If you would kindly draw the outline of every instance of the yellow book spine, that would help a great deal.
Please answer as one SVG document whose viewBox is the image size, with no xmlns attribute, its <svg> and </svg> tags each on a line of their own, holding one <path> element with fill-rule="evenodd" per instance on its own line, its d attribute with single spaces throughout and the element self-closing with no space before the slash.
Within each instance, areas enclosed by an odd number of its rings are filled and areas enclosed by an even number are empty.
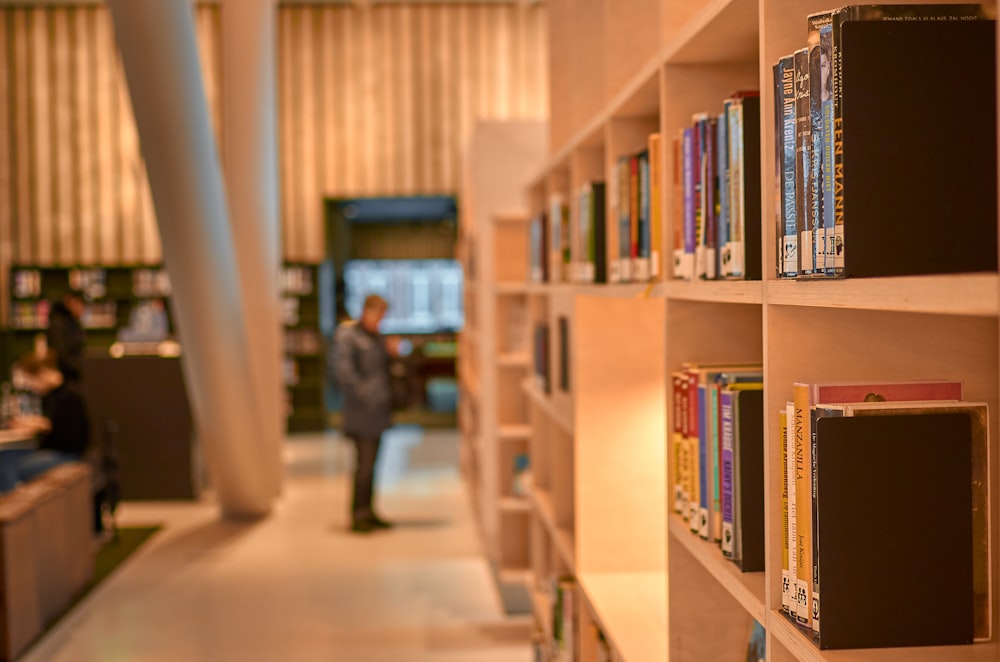
<svg viewBox="0 0 1000 662">
<path fill-rule="evenodd" d="M 809 385 L 796 383 L 793 387 L 794 421 L 788 424 L 794 429 L 796 513 L 796 621 L 805 626 L 811 627 L 812 582 L 813 577 L 812 512 L 811 433 L 809 393 Z"/>
<path fill-rule="evenodd" d="M 781 496 L 783 529 L 782 544 L 782 608 L 787 612 L 791 612 L 791 577 L 789 563 L 789 513 L 788 472 L 783 470 L 782 492 Z M 781 448 L 782 466 L 786 468 L 788 464 L 787 427 L 787 412 L 783 408 L 779 413 L 779 440 Z"/>
</svg>

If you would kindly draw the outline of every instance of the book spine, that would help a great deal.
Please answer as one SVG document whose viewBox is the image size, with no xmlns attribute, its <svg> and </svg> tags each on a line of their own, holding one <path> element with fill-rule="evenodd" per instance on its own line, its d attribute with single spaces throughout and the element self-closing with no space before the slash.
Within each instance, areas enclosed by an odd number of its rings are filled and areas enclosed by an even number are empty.
<svg viewBox="0 0 1000 662">
<path fill-rule="evenodd" d="M 593 185 L 588 183 L 580 200 L 581 206 L 582 234 L 580 243 L 581 247 L 580 269 L 580 280 L 585 283 L 593 283 L 595 278 L 594 269 L 595 262 L 594 255 L 594 229 L 593 204 Z"/>
<path fill-rule="evenodd" d="M 680 417 L 681 425 L 680 448 L 680 476 L 682 492 L 682 518 L 686 521 L 690 521 L 691 509 L 691 457 L 689 443 L 689 438 L 691 426 L 690 422 L 689 399 L 689 379 L 686 372 L 680 372 L 681 412 Z"/>
<path fill-rule="evenodd" d="M 706 130 L 704 160 L 705 220 L 705 279 L 712 280 L 717 279 L 717 257 L 718 235 L 717 230 L 719 197 L 717 158 L 718 125 L 715 118 L 710 118 L 705 121 Z"/>
<path fill-rule="evenodd" d="M 803 48 L 794 53 L 795 119 L 795 174 L 796 228 L 799 239 L 797 252 L 799 258 L 797 268 L 799 276 L 811 276 L 815 270 L 812 261 L 812 233 L 809 198 L 809 177 L 811 169 L 809 154 L 811 143 L 809 49 Z"/>
<path fill-rule="evenodd" d="M 637 171 L 638 175 L 637 236 L 636 280 L 643 282 L 649 281 L 651 274 L 650 260 L 651 254 L 650 189 L 650 165 L 649 152 L 645 150 L 637 156 Z"/>
<path fill-rule="evenodd" d="M 780 121 L 781 128 L 777 135 L 781 136 L 781 169 L 780 173 L 782 222 L 779 234 L 782 238 L 780 275 L 785 278 L 795 278 L 798 274 L 798 241 L 796 219 L 796 113 L 794 56 L 787 56 L 780 61 L 777 70 L 780 77 L 777 83 L 780 93 L 776 98 L 776 109 L 779 109 L 778 99 L 780 99 Z"/>
<path fill-rule="evenodd" d="M 672 162 L 671 183 L 673 204 L 671 208 L 671 215 L 673 244 L 671 248 L 672 269 L 671 277 L 675 279 L 682 278 L 684 274 L 683 267 L 685 215 L 685 192 L 683 170 L 683 158 L 684 130 L 679 130 L 672 140 L 671 150 Z"/>
<path fill-rule="evenodd" d="M 682 155 L 683 210 L 683 250 L 680 260 L 679 276 L 687 281 L 693 279 L 695 270 L 696 226 L 696 218 L 695 161 L 695 130 L 692 126 L 683 130 Z"/>
<path fill-rule="evenodd" d="M 821 49 L 818 28 L 814 33 L 810 29 L 809 64 L 809 98 L 810 120 L 808 208 L 811 229 L 810 236 L 810 252 L 804 258 L 811 262 L 813 276 L 825 276 L 825 257 L 822 238 L 824 228 L 822 207 L 823 201 L 822 187 L 823 137 L 822 86 Z"/>
<path fill-rule="evenodd" d="M 727 174 L 729 187 L 729 206 L 730 212 L 729 227 L 730 277 L 736 279 L 746 278 L 745 205 L 744 189 L 745 185 L 744 115 L 742 99 L 735 99 L 728 111 L 728 153 L 729 169 Z"/>
<path fill-rule="evenodd" d="M 820 533 L 818 523 L 818 487 L 817 478 L 818 474 L 817 435 L 817 427 L 816 422 L 820 414 L 818 407 L 812 407 L 809 412 L 809 441 L 811 454 L 810 477 L 812 504 L 812 598 L 811 611 L 813 632 L 818 635 L 820 631 L 820 595 L 819 586 L 820 580 L 819 557 Z"/>
<path fill-rule="evenodd" d="M 694 138 L 694 161 L 692 165 L 694 184 L 694 279 L 704 279 L 706 272 L 706 213 L 707 209 L 705 181 L 705 158 L 707 134 L 707 115 L 702 114 L 695 117 Z"/>
<path fill-rule="evenodd" d="M 648 145 L 649 155 L 650 209 L 649 213 L 650 239 L 650 278 L 656 280 L 663 277 L 663 262 L 662 258 L 663 244 L 663 169 L 663 142 L 660 132 L 649 135 Z"/>
<path fill-rule="evenodd" d="M 711 453 L 711 491 L 712 497 L 710 504 L 709 540 L 720 541 L 722 512 L 721 503 L 721 483 L 722 479 L 721 456 L 721 413 L 719 405 L 719 397 L 720 387 L 718 383 L 710 383 L 707 387 L 707 399 L 709 406 L 709 411 L 707 416 L 709 428 L 708 436 Z"/>
<path fill-rule="evenodd" d="M 849 15 L 851 8 L 845 7 L 834 12 L 832 18 L 832 33 L 831 50 L 833 61 L 832 73 L 833 119 L 833 136 L 834 208 L 832 233 L 828 233 L 828 238 L 832 239 L 833 245 L 829 250 L 834 255 L 833 277 L 843 277 L 845 273 L 844 208 L 843 108 L 843 92 L 842 47 L 840 33 L 841 24 Z"/>
<path fill-rule="evenodd" d="M 786 451 L 786 469 L 788 488 L 788 529 L 789 551 L 789 587 L 790 593 L 789 612 L 792 617 L 797 619 L 798 609 L 798 598 L 797 569 L 798 565 L 797 552 L 797 526 L 795 464 L 795 442 L 794 425 L 795 415 L 793 402 L 787 402 L 786 407 L 786 433 L 785 437 Z"/>
<path fill-rule="evenodd" d="M 633 155 L 629 160 L 629 197 L 630 201 L 629 222 L 629 238 L 627 258 L 630 264 L 630 275 L 629 280 L 633 282 L 638 281 L 640 276 L 639 242 L 640 230 L 640 191 L 641 187 L 639 155 Z"/>
<path fill-rule="evenodd" d="M 832 14 L 819 26 L 820 46 L 822 129 L 823 142 L 822 165 L 822 212 L 823 224 L 822 241 L 824 273 L 827 277 L 836 276 L 835 232 L 835 214 L 834 127 L 832 29 Z"/>
<path fill-rule="evenodd" d="M 672 468 L 671 475 L 673 479 L 673 509 L 675 513 L 683 514 L 686 504 L 684 493 L 684 485 L 683 458 L 682 448 L 684 436 L 684 403 L 683 392 L 686 386 L 686 381 L 683 373 L 672 373 L 672 442 L 671 464 Z"/>
<path fill-rule="evenodd" d="M 560 220 L 561 226 L 560 234 L 562 247 L 561 258 L 561 274 L 563 282 L 571 282 L 572 276 L 572 259 L 571 212 L 569 204 L 563 201 L 561 208 L 561 216 Z"/>
<path fill-rule="evenodd" d="M 632 200 L 630 183 L 631 179 L 630 169 L 632 160 L 628 157 L 622 157 L 619 162 L 619 242 L 618 253 L 620 277 L 620 282 L 630 282 L 632 278 L 631 257 L 631 224 Z"/>
<path fill-rule="evenodd" d="M 722 452 L 721 465 L 722 476 L 721 515 L 721 548 L 723 555 L 729 558 L 734 558 L 734 525 L 733 496 L 734 492 L 733 477 L 733 392 L 724 388 L 720 393 Z"/>
<path fill-rule="evenodd" d="M 561 265 L 562 261 L 562 244 L 563 240 L 562 231 L 562 198 L 557 194 L 550 199 L 549 225 L 550 229 L 549 259 L 549 273 L 551 282 L 563 282 Z"/>
<path fill-rule="evenodd" d="M 699 450 L 698 381 L 698 374 L 688 373 L 688 431 L 687 444 L 689 456 L 689 524 L 692 532 L 698 534 L 700 530 L 700 475 L 702 466 Z"/>
<path fill-rule="evenodd" d="M 618 184 L 620 163 L 616 162 L 613 168 L 612 177 L 605 185 L 605 194 L 608 198 L 608 206 L 605 210 L 605 258 L 608 283 L 618 283 L 621 279 L 618 251 L 619 247 L 619 239 L 620 193 Z"/>
<path fill-rule="evenodd" d="M 812 502 L 810 434 L 809 429 L 810 390 L 807 384 L 796 383 L 793 387 L 794 419 L 789 425 L 793 431 L 795 452 L 794 461 L 796 500 L 796 611 L 797 622 L 806 627 L 811 627 L 812 561 Z"/>
<path fill-rule="evenodd" d="M 724 279 L 732 277 L 733 271 L 730 237 L 730 190 L 731 186 L 729 156 L 729 118 L 732 100 L 728 99 L 724 101 L 724 109 L 717 119 L 717 164 L 716 168 L 718 179 L 719 205 L 717 220 L 718 276 Z"/>
<path fill-rule="evenodd" d="M 779 437 L 780 441 L 783 472 L 781 497 L 783 530 L 782 535 L 782 608 L 786 613 L 791 613 L 791 585 L 789 539 L 789 485 L 787 468 L 788 464 L 787 429 L 787 409 L 781 409 L 778 416 L 779 424 Z"/>
<path fill-rule="evenodd" d="M 593 244 L 592 253 L 594 264 L 594 283 L 608 283 L 607 256 L 607 243 L 606 232 L 607 228 L 606 215 L 606 198 L 607 188 L 605 182 L 594 182 L 592 186 L 591 211 Z"/>
<path fill-rule="evenodd" d="M 707 540 L 710 536 L 710 512 L 712 496 L 711 491 L 711 453 L 709 435 L 709 407 L 707 389 L 707 384 L 699 383 L 697 394 L 698 424 L 699 488 L 699 512 L 698 535 Z"/>
</svg>

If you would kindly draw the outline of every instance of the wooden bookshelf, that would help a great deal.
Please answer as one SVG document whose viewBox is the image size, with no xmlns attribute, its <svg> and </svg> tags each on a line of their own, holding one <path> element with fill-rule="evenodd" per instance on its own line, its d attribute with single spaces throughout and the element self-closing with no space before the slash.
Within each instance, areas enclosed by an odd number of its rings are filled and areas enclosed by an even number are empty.
<svg viewBox="0 0 1000 662">
<path fill-rule="evenodd" d="M 544 154 L 546 124 L 539 122 L 484 122 L 477 125 L 466 148 L 457 252 L 465 270 L 465 327 L 461 335 L 457 370 L 461 390 L 459 416 L 464 476 L 472 498 L 474 512 L 487 554 L 500 582 L 526 583 L 529 569 L 529 532 L 532 509 L 527 496 L 517 493 L 515 465 L 519 456 L 530 454 L 531 429 L 528 425 L 528 401 L 520 386 L 531 367 L 527 330 L 528 284 L 528 206 L 520 200 L 528 172 L 537 167 Z"/>
<path fill-rule="evenodd" d="M 806 45 L 806 16 L 839 6 L 818 0 L 584 0 L 550 1 L 551 101 L 549 153 L 525 187 L 532 211 L 547 210 L 552 194 L 565 196 L 575 214 L 579 187 L 591 180 L 611 181 L 617 160 L 643 147 L 651 131 L 671 138 L 698 112 L 720 112 L 723 99 L 737 89 L 761 89 L 761 235 L 763 280 L 684 282 L 671 279 L 674 209 L 670 152 L 663 149 L 662 243 L 666 280 L 652 284 L 579 285 L 561 282 L 529 283 L 522 290 L 503 283 L 504 292 L 528 297 L 529 324 L 546 323 L 549 329 L 548 393 L 530 376 L 520 383 L 528 403 L 533 468 L 531 562 L 538 582 L 563 572 L 576 573 L 585 622 L 601 628 L 621 660 L 741 660 L 753 619 L 767 627 L 768 661 L 875 662 L 1000 659 L 1000 508 L 991 509 L 992 642 L 958 647 L 824 651 L 781 614 L 781 461 L 776 412 L 790 398 L 793 381 L 896 380 L 935 377 L 963 380 L 966 400 L 990 403 L 990 473 L 994 502 L 1000 479 L 1000 281 L 996 272 L 799 282 L 775 278 L 774 139 L 771 66 L 780 57 Z M 666 430 L 672 429 L 665 386 L 671 372 L 685 362 L 762 362 L 765 376 L 765 573 L 742 573 L 711 543 L 702 540 L 665 507 L 673 486 Z M 539 591 L 535 609 L 541 631 L 551 634 L 551 607 Z M 556 331 L 559 317 L 569 319 L 570 347 L 562 353 Z M 558 388 L 561 355 L 569 355 L 570 389 Z M 633 384 L 653 385 L 659 379 L 661 391 L 645 401 Z M 592 642 L 581 636 L 581 659 L 592 659 Z"/>
</svg>

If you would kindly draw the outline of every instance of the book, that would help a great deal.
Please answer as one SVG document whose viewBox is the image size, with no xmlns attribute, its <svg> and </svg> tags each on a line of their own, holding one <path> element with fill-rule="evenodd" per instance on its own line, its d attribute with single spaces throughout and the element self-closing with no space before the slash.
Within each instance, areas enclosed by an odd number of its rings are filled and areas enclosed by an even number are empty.
<svg viewBox="0 0 1000 662">
<path fill-rule="evenodd" d="M 796 517 L 795 535 L 789 543 L 795 546 L 796 562 L 795 571 L 796 617 L 799 624 L 808 627 L 812 626 L 813 561 L 812 512 L 812 459 L 811 444 L 808 440 L 809 428 L 807 420 L 810 415 L 809 384 L 796 383 L 793 387 L 793 417 L 788 421 L 789 431 L 793 438 L 794 455 L 792 459 L 795 483 Z"/>
<path fill-rule="evenodd" d="M 614 164 L 611 181 L 605 184 L 605 193 L 608 205 L 604 214 L 605 256 L 607 275 L 607 282 L 612 284 L 621 282 L 620 249 L 620 225 L 619 221 L 621 205 L 619 179 L 620 162 Z"/>
<path fill-rule="evenodd" d="M 816 405 L 816 419 L 834 416 L 865 416 L 963 412 L 970 416 L 972 436 L 972 474 L 970 478 L 972 494 L 972 510 L 973 600 L 974 628 L 973 636 L 975 641 L 988 641 L 991 637 L 992 616 L 989 513 L 990 509 L 989 460 L 989 412 L 987 402 L 965 402 L 950 400 L 934 401 L 876 401 L 856 403 Z M 819 533 L 817 528 L 815 532 L 818 541 Z"/>
<path fill-rule="evenodd" d="M 985 14 L 982 5 L 937 5 L 854 5 L 834 11 L 832 29 L 834 141 L 834 247 L 836 276 L 857 277 L 992 271 L 997 269 L 996 184 L 996 38 L 994 21 L 979 20 Z M 962 142 L 954 139 L 954 99 L 962 99 L 961 133 L 976 139 Z M 954 216 L 957 212 L 962 221 L 960 230 L 941 232 L 940 219 Z M 885 167 L 888 158 L 895 165 Z"/>
<path fill-rule="evenodd" d="M 788 497 L 788 508 L 787 531 L 789 555 L 788 559 L 789 605 L 789 614 L 794 621 L 799 622 L 800 606 L 800 597 L 804 602 L 804 596 L 799 595 L 799 586 L 797 580 L 798 561 L 797 556 L 796 488 L 795 465 L 794 403 L 790 401 L 786 403 L 785 450 L 783 456 L 785 463 L 785 469 Z"/>
<path fill-rule="evenodd" d="M 632 238 L 632 215 L 634 204 L 631 187 L 631 157 L 627 156 L 618 159 L 617 164 L 619 215 L 619 240 L 618 253 L 620 282 L 629 282 L 633 279 L 631 250 Z"/>
<path fill-rule="evenodd" d="M 663 160 L 663 142 L 661 134 L 657 132 L 650 135 L 648 139 L 649 167 L 649 206 L 650 278 L 656 280 L 663 277 L 664 269 L 662 253 L 663 249 L 663 172 L 662 168 Z"/>
<path fill-rule="evenodd" d="M 636 192 L 635 227 L 634 260 L 634 280 L 641 282 L 646 282 L 650 279 L 651 271 L 651 237 L 650 216 L 651 212 L 650 201 L 650 164 L 648 148 L 638 153 L 634 158 L 636 179 L 632 187 Z"/>
<path fill-rule="evenodd" d="M 569 357 L 570 349 L 569 326 L 568 318 L 564 316 L 560 316 L 557 321 L 559 337 L 559 385 L 561 390 L 568 393 L 570 389 Z"/>
<path fill-rule="evenodd" d="M 691 170 L 693 179 L 693 211 L 694 279 L 704 279 L 707 272 L 706 256 L 706 212 L 707 208 L 706 197 L 705 158 L 706 153 L 708 116 L 706 113 L 698 113 L 693 118 L 693 145 Z"/>
<path fill-rule="evenodd" d="M 818 90 L 820 113 L 820 142 L 814 141 L 814 149 L 818 149 L 819 170 L 817 174 L 819 183 L 818 198 L 819 213 L 815 242 L 816 264 L 817 272 L 822 266 L 822 275 L 828 277 L 836 276 L 834 245 L 834 133 L 832 55 L 832 11 L 811 14 L 807 19 L 808 24 L 811 65 L 814 51 L 818 53 L 819 65 Z M 817 80 L 812 80 L 812 96 L 817 94 Z M 813 127 L 816 131 L 815 115 Z"/>
<path fill-rule="evenodd" d="M 763 383 L 753 383 L 728 385 L 726 392 L 732 394 L 734 409 L 734 432 L 733 455 L 734 461 L 733 502 L 736 540 L 735 559 L 742 572 L 763 572 L 765 568 L 764 464 Z"/>
<path fill-rule="evenodd" d="M 852 382 L 813 384 L 797 382 L 792 385 L 796 409 L 804 415 L 795 419 L 796 442 L 802 437 L 801 474 L 797 472 L 796 495 L 797 531 L 800 544 L 798 555 L 804 548 L 808 560 L 802 560 L 797 567 L 797 579 L 806 585 L 806 599 L 809 606 L 809 626 L 818 631 L 818 624 L 813 623 L 814 616 L 822 612 L 818 595 L 819 581 L 818 555 L 819 539 L 813 529 L 816 513 L 816 450 L 815 421 L 818 415 L 817 407 L 827 403 L 846 403 L 872 401 L 957 400 L 962 398 L 963 386 L 961 381 L 933 380 L 928 381 L 868 383 Z"/>
<path fill-rule="evenodd" d="M 549 225 L 549 270 L 550 282 L 566 282 L 566 275 L 564 267 L 564 251 L 568 249 L 568 216 L 569 210 L 564 198 L 561 194 L 555 193 L 549 198 L 549 213 L 548 217 Z"/>
<path fill-rule="evenodd" d="M 794 56 L 790 55 L 781 59 L 774 67 L 776 135 L 781 137 L 778 153 L 779 170 L 777 174 L 777 180 L 780 184 L 780 214 L 777 235 L 781 241 L 780 249 L 777 254 L 779 261 L 779 276 L 785 278 L 796 278 L 799 269 L 796 188 L 796 115 L 795 70 Z"/>
<path fill-rule="evenodd" d="M 683 154 L 684 130 L 680 130 L 671 140 L 671 186 L 673 203 L 671 213 L 673 234 L 671 278 L 678 279 L 684 277 L 684 266 L 683 262 L 684 246 L 685 201 L 683 169 Z"/>
<path fill-rule="evenodd" d="M 735 118 L 735 112 L 732 108 L 734 99 L 726 99 L 723 103 L 723 112 L 717 117 L 716 166 L 718 181 L 718 200 L 716 222 L 717 261 L 716 265 L 718 277 L 724 279 L 733 277 L 732 246 L 730 240 L 730 228 L 732 221 L 732 214 L 730 206 L 731 190 L 732 186 L 730 156 L 730 120 Z"/>
<path fill-rule="evenodd" d="M 974 631 L 973 601 L 972 508 L 972 434 L 970 417 L 967 413 L 925 414 L 821 418 L 817 420 L 817 523 L 822 535 L 819 564 L 823 594 L 822 625 L 819 636 L 820 649 L 953 645 L 972 643 Z"/>
<path fill-rule="evenodd" d="M 588 260 L 591 265 L 590 270 L 593 275 L 592 282 L 601 284 L 609 282 L 608 279 L 606 239 L 606 184 L 602 181 L 590 182 L 590 194 L 589 199 L 590 207 L 589 216 L 591 220 L 588 248 Z"/>
<path fill-rule="evenodd" d="M 799 276 L 811 276 L 815 270 L 812 261 L 812 233 L 810 209 L 810 185 L 809 180 L 811 168 L 810 159 L 811 137 L 809 48 L 802 48 L 794 52 L 795 136 L 795 175 L 796 229 L 798 236 L 798 257 L 797 272 Z"/>
<path fill-rule="evenodd" d="M 730 214 L 728 250 L 732 279 L 760 280 L 761 276 L 761 201 L 760 168 L 760 105 L 759 90 L 742 90 L 731 95 L 733 102 L 730 112 L 729 147 L 729 170 L 727 174 L 730 183 L 729 202 Z"/>
<path fill-rule="evenodd" d="M 703 234 L 704 254 L 704 272 L 701 277 L 707 280 L 715 280 L 718 276 L 717 265 L 717 231 L 719 194 L 717 156 L 718 125 L 716 117 L 707 117 L 704 123 L 705 138 L 704 149 L 701 160 L 702 164 L 704 230 Z"/>
<path fill-rule="evenodd" d="M 788 473 L 785 469 L 782 473 L 782 491 L 781 495 L 782 511 L 782 609 L 787 613 L 792 613 L 792 602 L 790 565 L 789 489 Z M 787 408 L 783 408 L 778 413 L 779 426 L 779 438 L 781 447 L 782 467 L 788 467 L 787 424 Z"/>
<path fill-rule="evenodd" d="M 822 238 L 824 232 L 823 209 L 823 161 L 824 131 L 822 96 L 822 58 L 819 28 L 810 21 L 809 26 L 808 51 L 809 71 L 809 108 L 810 138 L 808 148 L 807 205 L 807 224 L 809 247 L 808 254 L 802 258 L 810 265 L 812 277 L 825 277 L 825 256 Z"/>
<path fill-rule="evenodd" d="M 670 465 L 672 469 L 671 476 L 673 483 L 673 512 L 686 516 L 686 503 L 684 465 L 685 460 L 683 450 L 685 431 L 684 419 L 686 416 L 685 397 L 687 382 L 686 374 L 681 371 L 675 371 L 671 374 L 672 388 L 671 445 Z"/>
<path fill-rule="evenodd" d="M 695 130 L 693 126 L 683 129 L 681 151 L 681 164 L 682 168 L 681 177 L 683 197 L 683 225 L 682 229 L 683 247 L 678 261 L 679 266 L 674 275 L 689 281 L 695 277 L 696 221 L 695 152 Z"/>
</svg>

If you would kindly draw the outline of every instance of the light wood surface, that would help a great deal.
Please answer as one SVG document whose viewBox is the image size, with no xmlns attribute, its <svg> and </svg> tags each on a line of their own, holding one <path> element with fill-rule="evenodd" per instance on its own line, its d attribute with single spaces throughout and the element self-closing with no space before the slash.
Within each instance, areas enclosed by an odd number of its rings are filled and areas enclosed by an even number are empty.
<svg viewBox="0 0 1000 662">
<path fill-rule="evenodd" d="M 626 662 L 641 662 L 667 659 L 667 580 L 665 572 L 640 572 L 618 573 L 585 572 L 578 574 L 578 581 L 605 635 Z"/>
</svg>

